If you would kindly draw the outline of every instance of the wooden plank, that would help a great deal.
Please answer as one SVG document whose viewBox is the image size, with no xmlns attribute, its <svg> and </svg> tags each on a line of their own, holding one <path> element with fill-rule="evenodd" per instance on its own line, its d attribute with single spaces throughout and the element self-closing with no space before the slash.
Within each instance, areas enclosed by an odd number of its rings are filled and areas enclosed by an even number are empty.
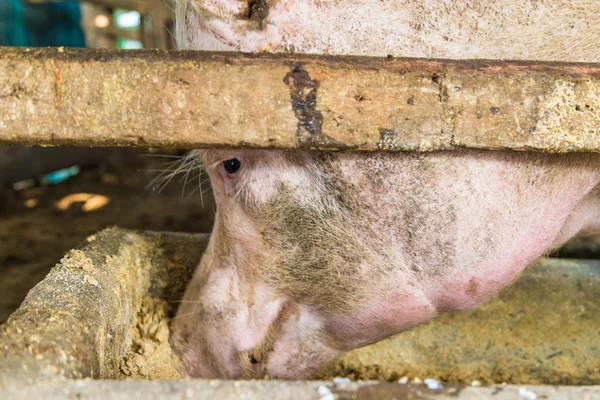
<svg viewBox="0 0 600 400">
<path fill-rule="evenodd" d="M 493 149 L 537 150 L 552 152 L 595 151 L 600 150 L 600 64 L 486 61 L 316 56 L 284 54 L 254 54 L 151 50 L 129 51 L 54 48 L 48 49 L 0 48 L 0 143 L 85 146 L 113 146 L 287 148 L 310 148 L 336 150 L 443 150 L 463 147 Z"/>
</svg>

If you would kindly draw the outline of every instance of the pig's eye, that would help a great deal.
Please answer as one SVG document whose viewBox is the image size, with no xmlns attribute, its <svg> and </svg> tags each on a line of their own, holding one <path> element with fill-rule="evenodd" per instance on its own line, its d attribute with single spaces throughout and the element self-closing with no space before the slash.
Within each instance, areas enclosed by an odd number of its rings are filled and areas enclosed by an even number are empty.
<svg viewBox="0 0 600 400">
<path fill-rule="evenodd" d="M 235 174 L 240 168 L 241 167 L 241 163 L 239 159 L 237 158 L 234 158 L 223 161 L 223 163 L 224 167 L 228 174 Z"/>
</svg>

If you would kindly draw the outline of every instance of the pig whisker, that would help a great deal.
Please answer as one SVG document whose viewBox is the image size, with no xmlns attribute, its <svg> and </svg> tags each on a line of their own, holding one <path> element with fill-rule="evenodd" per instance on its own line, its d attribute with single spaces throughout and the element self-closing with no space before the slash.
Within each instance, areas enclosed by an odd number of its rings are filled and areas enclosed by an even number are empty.
<svg viewBox="0 0 600 400">
<path fill-rule="evenodd" d="M 192 191 L 188 196 L 188 197 L 195 193 L 196 191 L 200 191 L 201 194 L 206 192 L 208 188 L 203 188 L 204 184 L 210 180 L 206 177 L 206 173 L 204 170 L 200 170 L 199 173 L 191 178 L 193 180 L 198 179 L 198 184 Z"/>
<path fill-rule="evenodd" d="M 187 313 L 175 316 L 176 317 L 172 318 L 172 321 L 182 318 L 194 315 L 201 314 L 201 312 L 200 310 L 197 310 Z"/>
<path fill-rule="evenodd" d="M 202 189 L 199 189 L 202 187 L 200 186 L 196 188 L 186 197 L 186 199 L 192 196 L 198 190 L 201 197 L 202 205 L 203 205 L 202 195 L 206 193 L 210 190 L 210 187 Z"/>
<path fill-rule="evenodd" d="M 202 176 L 204 172 L 205 171 L 200 171 L 200 173 L 192 178 L 192 180 L 198 179 L 199 185 L 198 187 L 194 187 L 190 193 L 186 196 L 186 200 L 187 199 L 193 195 L 200 187 L 200 190 L 203 183 Z M 186 183 L 187 181 L 187 175 L 190 173 L 186 174 Z"/>
<path fill-rule="evenodd" d="M 162 192 L 162 191 L 173 178 L 180 173 L 180 170 L 167 169 L 157 176 L 154 180 L 149 183 L 152 185 L 152 189 L 155 190 L 158 188 L 158 193 Z"/>
<path fill-rule="evenodd" d="M 168 167 L 167 168 L 160 170 L 152 170 L 155 171 L 159 171 L 162 173 L 159 175 L 150 183 L 151 185 L 156 182 L 166 177 L 169 172 L 173 173 L 177 171 L 182 163 L 182 162 L 179 158 L 178 160 L 165 163 L 164 165 Z"/>
<path fill-rule="evenodd" d="M 148 187 L 152 187 L 152 190 L 156 190 L 158 187 L 158 193 L 160 193 L 164 188 L 176 174 L 172 172 L 171 174 L 167 174 L 168 170 L 164 170 L 164 171 L 149 183 Z"/>
<path fill-rule="evenodd" d="M 185 194 L 185 190 L 188 182 L 189 173 L 190 174 L 192 170 L 189 170 L 185 173 L 184 178 L 185 178 L 184 183 L 182 189 L 181 197 L 183 198 Z M 181 183 L 181 180 L 180 181 Z"/>
<path fill-rule="evenodd" d="M 200 171 L 202 172 L 198 175 L 198 183 L 199 181 L 198 187 L 200 191 L 200 196 L 202 208 L 204 208 L 203 194 L 202 190 L 202 186 L 204 182 L 202 179 L 202 175 L 204 171 Z M 195 190 L 194 191 L 195 193 Z"/>
<path fill-rule="evenodd" d="M 165 158 L 173 158 L 176 160 L 165 163 L 166 168 L 162 170 L 152 170 L 160 173 L 147 185 L 160 193 L 176 175 L 183 175 L 179 181 L 179 183 L 183 182 L 182 197 L 184 197 L 187 185 L 190 175 L 195 171 L 199 171 L 199 179 L 202 183 L 202 173 L 205 171 L 199 157 L 199 152 L 190 152 L 183 156 L 173 156 L 165 155 Z"/>
</svg>

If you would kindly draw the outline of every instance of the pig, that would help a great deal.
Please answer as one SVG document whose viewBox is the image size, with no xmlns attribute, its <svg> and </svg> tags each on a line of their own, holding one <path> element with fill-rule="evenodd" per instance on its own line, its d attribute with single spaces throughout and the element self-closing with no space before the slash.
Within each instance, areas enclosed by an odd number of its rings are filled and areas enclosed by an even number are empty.
<svg viewBox="0 0 600 400">
<path fill-rule="evenodd" d="M 600 3 L 595 0 L 468 0 L 464 1 L 440 0 L 176 0 L 176 37 L 178 47 L 185 49 L 254 52 L 258 51 L 312 53 L 338 55 L 386 56 L 461 59 L 522 59 L 556 61 L 600 62 Z"/>
<path fill-rule="evenodd" d="M 194 377 L 306 379 L 347 350 L 370 344 L 430 320 L 440 313 L 472 309 L 515 280 L 528 265 L 577 234 L 600 231 L 600 155 L 591 153 L 563 154 L 468 149 L 428 152 L 348 152 L 210 149 L 190 151 L 181 165 L 190 165 L 190 160 L 200 160 L 210 180 L 218 208 L 208 247 L 185 293 L 173 323 L 172 343 L 187 375 Z M 287 52 L 422 57 L 600 61 L 600 1 L 527 0 L 520 2 L 505 0 L 456 2 L 448 0 L 397 1 L 281 0 L 179 0 L 176 7 L 178 46 L 184 49 Z"/>
</svg>

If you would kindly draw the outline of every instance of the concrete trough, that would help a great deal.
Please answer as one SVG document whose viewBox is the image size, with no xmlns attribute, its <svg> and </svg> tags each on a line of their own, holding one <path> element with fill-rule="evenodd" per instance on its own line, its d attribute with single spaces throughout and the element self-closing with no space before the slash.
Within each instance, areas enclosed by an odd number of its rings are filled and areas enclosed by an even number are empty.
<svg viewBox="0 0 600 400">
<path fill-rule="evenodd" d="M 531 390 L 540 397 L 600 399 L 600 386 L 600 261 L 578 261 L 559 259 L 542 259 L 491 301 L 472 311 L 443 315 L 424 325 L 370 346 L 348 353 L 319 373 L 316 381 L 299 382 L 182 380 L 168 344 L 168 324 L 176 309 L 177 303 L 207 244 L 208 235 L 141 232 L 110 228 L 90 237 L 79 248 L 68 252 L 43 281 L 33 288 L 21 306 L 0 329 L 0 398 L 104 398 L 191 398 L 199 396 L 214 399 L 237 397 L 249 398 L 321 398 L 331 389 L 337 398 L 445 398 L 450 397 L 481 398 L 494 393 L 499 398 L 531 397 Z M 433 391 L 422 384 L 401 385 L 395 382 L 403 377 L 442 380 L 446 388 Z M 359 383 L 331 384 L 334 377 L 347 377 Z M 533 386 L 528 385 L 573 385 L 565 387 Z M 487 387 L 469 387 L 475 381 Z M 132 378 L 160 380 L 151 383 Z"/>
</svg>

